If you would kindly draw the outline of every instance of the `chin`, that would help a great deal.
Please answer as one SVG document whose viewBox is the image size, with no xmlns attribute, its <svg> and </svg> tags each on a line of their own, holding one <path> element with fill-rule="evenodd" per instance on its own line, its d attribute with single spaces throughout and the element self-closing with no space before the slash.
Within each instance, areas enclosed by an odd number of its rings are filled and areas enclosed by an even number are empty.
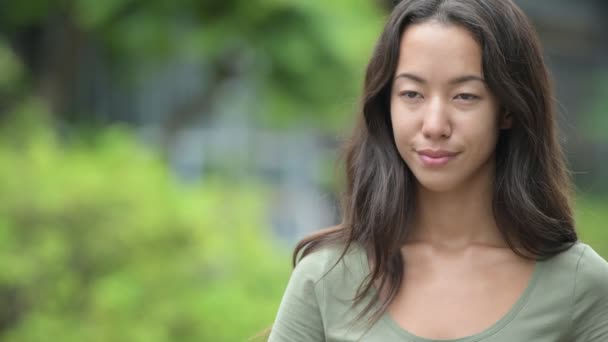
<svg viewBox="0 0 608 342">
<path fill-rule="evenodd" d="M 458 188 L 459 183 L 454 181 L 453 179 L 447 179 L 447 177 L 440 177 L 443 179 L 424 179 L 416 178 L 417 180 L 418 186 L 428 191 L 438 193 L 446 193 Z"/>
<path fill-rule="evenodd" d="M 417 182 L 418 186 L 427 190 L 427 191 L 439 193 L 449 192 L 456 189 L 464 183 L 453 174 L 455 173 L 448 174 L 441 172 L 434 173 L 423 170 L 417 170 L 412 172 Z"/>
</svg>

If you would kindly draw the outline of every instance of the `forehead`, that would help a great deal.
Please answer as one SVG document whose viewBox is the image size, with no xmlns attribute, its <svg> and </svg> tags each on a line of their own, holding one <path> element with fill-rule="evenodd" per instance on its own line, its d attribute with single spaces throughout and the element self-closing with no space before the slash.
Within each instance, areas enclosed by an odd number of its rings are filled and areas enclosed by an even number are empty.
<svg viewBox="0 0 608 342">
<path fill-rule="evenodd" d="M 399 58 L 396 73 L 407 72 L 418 74 L 425 78 L 439 80 L 461 76 L 465 74 L 473 74 L 482 77 L 482 54 L 481 47 L 474 37 L 466 28 L 457 25 L 440 23 L 435 21 L 430 21 L 411 25 L 404 30 L 400 41 Z"/>
</svg>

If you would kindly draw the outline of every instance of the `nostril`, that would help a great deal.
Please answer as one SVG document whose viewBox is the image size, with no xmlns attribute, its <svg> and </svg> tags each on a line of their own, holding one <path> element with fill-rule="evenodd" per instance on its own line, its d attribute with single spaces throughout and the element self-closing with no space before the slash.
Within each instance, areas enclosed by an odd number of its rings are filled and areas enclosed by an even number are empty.
<svg viewBox="0 0 608 342">
<path fill-rule="evenodd" d="M 446 122 L 441 122 L 425 123 L 422 129 L 423 135 L 428 138 L 443 138 L 451 136 L 451 127 L 448 121 L 444 121 Z"/>
</svg>

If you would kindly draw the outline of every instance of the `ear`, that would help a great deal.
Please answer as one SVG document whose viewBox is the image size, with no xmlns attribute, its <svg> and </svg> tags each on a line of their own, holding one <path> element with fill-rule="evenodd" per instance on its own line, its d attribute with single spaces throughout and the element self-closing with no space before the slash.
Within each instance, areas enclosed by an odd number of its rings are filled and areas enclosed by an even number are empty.
<svg viewBox="0 0 608 342">
<path fill-rule="evenodd" d="M 500 121 L 499 128 L 502 129 L 508 129 L 512 128 L 512 115 L 509 111 L 505 111 L 501 118 L 501 123 Z"/>
</svg>

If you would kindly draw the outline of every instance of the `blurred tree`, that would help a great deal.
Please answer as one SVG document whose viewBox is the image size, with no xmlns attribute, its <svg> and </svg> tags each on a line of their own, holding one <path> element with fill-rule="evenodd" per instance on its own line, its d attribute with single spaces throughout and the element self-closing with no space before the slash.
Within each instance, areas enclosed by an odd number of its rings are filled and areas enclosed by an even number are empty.
<svg viewBox="0 0 608 342">
<path fill-rule="evenodd" d="M 87 58 L 101 58 L 109 62 L 115 86 L 130 81 L 136 66 L 144 64 L 161 64 L 176 53 L 186 53 L 206 66 L 205 82 L 208 88 L 171 112 L 165 126 L 170 131 L 183 127 L 201 115 L 210 115 L 216 106 L 217 90 L 232 78 L 252 78 L 257 97 L 255 113 L 262 123 L 270 125 L 284 125 L 294 121 L 314 123 L 320 127 L 334 127 L 346 113 L 350 112 L 360 86 L 363 67 L 380 26 L 381 12 L 375 1 L 365 0 L 348 1 L 298 0 L 284 1 L 268 0 L 182 1 L 154 0 L 147 1 L 127 0 L 96 1 L 92 0 L 49 0 L 45 1 L 0 1 L 0 32 L 9 42 L 24 69 L 24 78 L 29 86 L 26 90 L 42 96 L 56 118 L 66 122 L 90 121 L 90 114 L 78 108 L 77 89 L 94 77 L 95 70 L 87 70 Z M 109 120 L 124 120 L 129 114 L 108 112 Z"/>
<path fill-rule="evenodd" d="M 0 133 L 0 196 L 4 202 L 0 209 L 0 340 L 27 342 L 54 340 L 69 342 L 92 341 L 158 342 L 165 341 L 243 341 L 273 321 L 289 270 L 289 256 L 271 243 L 264 228 L 264 189 L 250 185 L 231 186 L 210 180 L 189 189 L 182 188 L 167 174 L 166 169 L 153 154 L 136 145 L 126 130 L 110 129 L 85 142 L 74 143 L 68 148 L 57 145 L 40 112 L 45 106 L 34 101 L 27 101 L 13 113 L 13 119 L 3 123 Z"/>
</svg>

